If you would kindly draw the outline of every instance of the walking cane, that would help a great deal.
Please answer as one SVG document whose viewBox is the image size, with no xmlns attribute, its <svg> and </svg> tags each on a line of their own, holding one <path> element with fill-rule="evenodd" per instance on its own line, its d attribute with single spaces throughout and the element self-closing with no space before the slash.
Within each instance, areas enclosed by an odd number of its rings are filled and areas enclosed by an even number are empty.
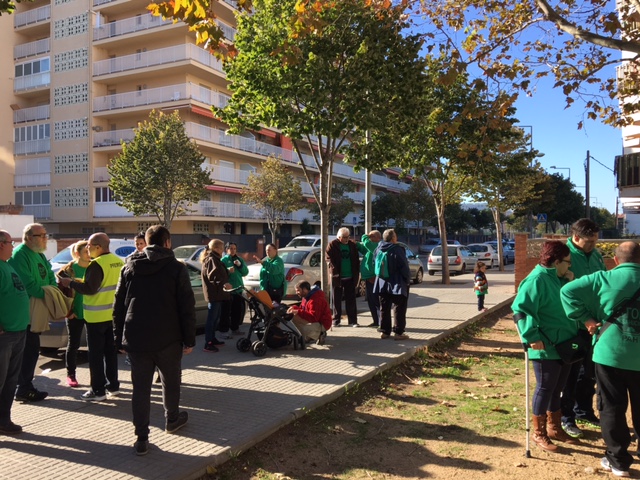
<svg viewBox="0 0 640 480">
<path fill-rule="evenodd" d="M 529 404 L 530 406 L 529 397 L 530 390 L 529 379 L 529 358 L 528 353 L 529 345 L 523 342 L 522 345 L 524 350 L 525 368 L 525 398 L 526 404 L 525 408 L 526 420 L 525 424 L 526 426 L 526 445 L 525 458 L 531 458 L 530 445 L 530 419 Z M 518 321 L 526 317 L 521 313 L 514 314 L 514 321 L 518 334 L 522 340 L 518 326 Z"/>
</svg>

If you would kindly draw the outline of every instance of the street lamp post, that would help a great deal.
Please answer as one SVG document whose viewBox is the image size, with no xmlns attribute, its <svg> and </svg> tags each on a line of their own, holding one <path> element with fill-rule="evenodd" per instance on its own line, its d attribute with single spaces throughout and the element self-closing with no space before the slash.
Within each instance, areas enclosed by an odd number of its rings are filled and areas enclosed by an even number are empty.
<svg viewBox="0 0 640 480">
<path fill-rule="evenodd" d="M 571 171 L 569 167 L 562 167 L 550 166 L 550 169 L 561 170 L 568 170 L 568 180 L 572 179 L 571 178 Z"/>
</svg>

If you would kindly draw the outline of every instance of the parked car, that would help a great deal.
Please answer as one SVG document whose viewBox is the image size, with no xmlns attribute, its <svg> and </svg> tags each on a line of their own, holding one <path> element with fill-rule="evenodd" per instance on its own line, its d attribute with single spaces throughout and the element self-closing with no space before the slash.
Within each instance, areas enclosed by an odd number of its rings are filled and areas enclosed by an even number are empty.
<svg viewBox="0 0 640 480">
<path fill-rule="evenodd" d="M 173 249 L 174 254 L 178 260 L 185 262 L 189 260 L 195 260 L 199 259 L 201 253 L 205 247 L 204 245 L 183 245 Z"/>
<path fill-rule="evenodd" d="M 191 262 L 186 264 L 189 273 L 191 285 L 193 289 L 196 302 L 196 328 L 203 329 L 205 325 L 208 312 L 208 306 L 204 299 L 202 288 L 201 273 L 201 264 L 198 262 Z M 67 345 L 68 337 L 65 320 L 56 322 L 50 322 L 50 330 L 42 333 L 40 337 L 41 348 L 47 353 L 54 352 L 60 349 L 65 349 Z M 86 347 L 86 330 L 83 330 L 81 341 L 81 346 Z"/>
<path fill-rule="evenodd" d="M 134 240 L 110 239 L 110 251 L 124 260 L 128 256 L 136 250 Z M 69 246 L 56 254 L 50 261 L 54 273 L 67 264 L 72 260 L 72 255 Z"/>
<path fill-rule="evenodd" d="M 288 247 L 321 247 L 321 235 L 302 235 L 294 238 L 287 244 L 285 248 Z"/>
<path fill-rule="evenodd" d="M 515 263 L 515 242 L 509 242 L 503 241 L 503 263 L 506 265 L 510 263 Z M 497 252 L 498 248 L 497 245 L 497 241 L 489 241 L 483 243 L 491 245 Z"/>
<path fill-rule="evenodd" d="M 398 242 L 398 245 L 402 246 L 405 250 L 406 256 L 408 261 L 412 279 L 412 283 L 418 284 L 422 283 L 424 274 L 424 266 L 419 256 L 414 254 L 412 250 L 405 244 L 401 242 Z"/>
<path fill-rule="evenodd" d="M 319 247 L 301 246 L 303 247 L 285 247 L 278 250 L 278 255 L 283 259 L 285 270 L 285 279 L 287 283 L 287 289 L 284 299 L 298 299 L 295 290 L 295 284 L 299 281 L 304 280 L 308 281 L 311 285 L 320 280 L 321 274 L 321 265 L 324 255 Z M 244 283 L 247 288 L 259 290 L 261 264 L 256 263 L 248 266 L 249 273 L 244 278 Z"/>
<path fill-rule="evenodd" d="M 451 246 L 447 246 L 447 252 L 449 268 L 450 273 L 454 273 L 463 274 L 469 271 L 472 271 L 477 261 L 476 255 L 465 246 L 459 245 L 453 245 Z M 437 246 L 432 251 L 428 260 L 428 271 L 429 275 L 434 275 L 436 271 L 442 271 L 442 266 L 443 262 L 442 257 L 442 246 Z"/>
<path fill-rule="evenodd" d="M 470 251 L 476 254 L 477 261 L 482 261 L 486 264 L 489 269 L 493 268 L 495 266 L 499 266 L 499 262 L 500 264 L 497 248 L 490 244 L 486 243 L 482 244 L 471 244 L 467 245 Z"/>
<path fill-rule="evenodd" d="M 435 246 L 441 245 L 441 241 L 438 237 L 437 239 L 427 239 L 425 243 L 419 246 L 419 253 L 429 254 Z M 461 245 L 459 241 L 455 240 L 447 240 L 447 245 Z"/>
</svg>

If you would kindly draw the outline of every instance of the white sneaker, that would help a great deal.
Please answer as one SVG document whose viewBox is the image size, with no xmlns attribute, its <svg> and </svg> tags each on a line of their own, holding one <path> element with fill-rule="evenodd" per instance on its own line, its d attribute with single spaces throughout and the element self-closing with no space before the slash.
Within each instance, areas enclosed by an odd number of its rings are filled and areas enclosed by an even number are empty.
<svg viewBox="0 0 640 480">
<path fill-rule="evenodd" d="M 625 478 L 630 477 L 629 471 L 627 470 L 621 470 L 617 469 L 610 464 L 609 460 L 605 457 L 604 456 L 601 460 L 601 465 L 604 470 L 607 471 L 611 472 L 614 476 L 619 477 L 623 477 Z"/>
<path fill-rule="evenodd" d="M 109 391 L 108 389 L 106 392 L 107 397 L 118 397 L 120 394 L 119 390 Z"/>
<path fill-rule="evenodd" d="M 101 395 L 96 395 L 93 390 L 88 390 L 88 391 L 83 394 L 82 393 L 81 399 L 88 402 L 100 402 L 105 400 L 106 399 L 106 395 L 105 394 Z"/>
</svg>

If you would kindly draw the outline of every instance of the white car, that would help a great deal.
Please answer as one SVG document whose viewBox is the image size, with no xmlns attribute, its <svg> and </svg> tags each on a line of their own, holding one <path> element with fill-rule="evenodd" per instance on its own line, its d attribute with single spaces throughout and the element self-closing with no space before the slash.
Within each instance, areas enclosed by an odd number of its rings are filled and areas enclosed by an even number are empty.
<svg viewBox="0 0 640 480">
<path fill-rule="evenodd" d="M 474 269 L 477 259 L 474 253 L 469 250 L 466 246 L 457 245 L 447 246 L 447 254 L 450 273 L 454 273 L 463 274 Z M 442 255 L 442 246 L 437 246 L 432 251 L 429 257 L 427 265 L 429 275 L 434 275 L 436 271 L 442 271 L 443 258 Z"/>
<path fill-rule="evenodd" d="M 321 247 L 321 235 L 302 235 L 294 238 L 285 246 L 287 247 Z"/>
<path fill-rule="evenodd" d="M 470 249 L 469 250 L 476 254 L 477 261 L 483 261 L 486 265 L 489 270 L 495 266 L 499 266 L 499 256 L 497 248 L 490 244 L 470 244 L 466 246 Z"/>
<path fill-rule="evenodd" d="M 285 299 L 292 299 L 299 300 L 295 292 L 295 286 L 298 281 L 304 280 L 308 281 L 311 285 L 320 280 L 321 274 L 321 263 L 323 259 L 323 255 L 320 247 L 310 247 L 285 247 L 278 250 L 278 254 L 282 259 L 284 263 L 285 273 L 285 279 L 287 283 L 287 290 L 285 294 Z M 244 278 L 244 283 L 247 288 L 259 290 L 261 264 L 255 263 L 248 266 L 249 273 Z"/>
<path fill-rule="evenodd" d="M 110 251 L 124 260 L 127 256 L 136 251 L 134 240 L 110 239 Z M 72 260 L 72 255 L 69 246 L 56 254 L 50 261 L 54 273 L 67 264 Z"/>
<path fill-rule="evenodd" d="M 190 261 L 198 261 L 201 253 L 205 247 L 204 245 L 183 245 L 185 246 L 180 246 L 173 249 L 174 254 L 177 259 L 184 262 Z"/>
</svg>

